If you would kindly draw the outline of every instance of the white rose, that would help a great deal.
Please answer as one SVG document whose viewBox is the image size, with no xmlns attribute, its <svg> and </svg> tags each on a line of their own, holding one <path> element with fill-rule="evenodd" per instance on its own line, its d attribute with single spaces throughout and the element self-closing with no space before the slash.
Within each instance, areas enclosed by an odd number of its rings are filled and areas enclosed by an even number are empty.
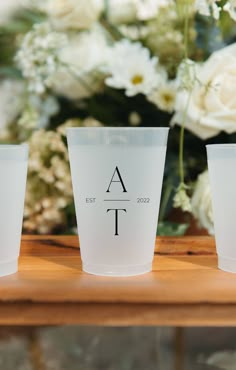
<svg viewBox="0 0 236 370">
<path fill-rule="evenodd" d="M 109 48 L 106 37 L 101 28 L 95 27 L 91 30 L 82 32 L 78 34 L 71 35 L 67 46 L 60 51 L 59 58 L 64 65 L 53 76 L 51 80 L 51 88 L 60 95 L 66 96 L 71 99 L 80 99 L 88 97 L 100 90 L 103 85 L 104 75 L 102 71 L 108 57 L 108 52 Z"/>
<path fill-rule="evenodd" d="M 135 21 L 137 18 L 137 13 L 136 0 L 110 0 L 108 3 L 108 18 L 111 23 L 120 24 L 125 23 L 129 23 Z"/>
<path fill-rule="evenodd" d="M 213 53 L 208 60 L 199 67 L 190 99 L 186 120 L 186 128 L 201 138 L 206 139 L 217 135 L 220 131 L 224 131 L 229 134 L 236 132 L 236 43 L 231 45 Z M 182 122 L 188 99 L 189 92 L 182 91 L 177 95 L 176 106 L 176 113 L 173 119 L 174 123 L 182 124 Z"/>
<path fill-rule="evenodd" d="M 192 208 L 192 212 L 195 217 L 198 221 L 201 226 L 208 230 L 209 234 L 214 234 L 213 221 L 213 215 L 211 195 L 211 191 L 210 187 L 208 171 L 206 171 L 201 174 L 198 177 L 195 189 L 192 198 L 191 202 Z"/>
<path fill-rule="evenodd" d="M 103 0 L 50 0 L 48 7 L 48 13 L 51 20 L 54 26 L 58 29 L 86 29 L 90 27 L 94 22 L 96 22 L 100 15 L 103 10 Z"/>
</svg>

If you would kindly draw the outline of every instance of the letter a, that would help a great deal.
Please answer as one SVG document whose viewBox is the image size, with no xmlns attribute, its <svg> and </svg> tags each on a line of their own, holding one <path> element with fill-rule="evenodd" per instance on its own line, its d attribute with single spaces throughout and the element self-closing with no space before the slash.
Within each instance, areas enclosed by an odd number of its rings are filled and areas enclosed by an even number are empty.
<svg viewBox="0 0 236 370">
<path fill-rule="evenodd" d="M 118 182 L 122 185 L 123 191 L 123 192 L 127 192 L 126 188 L 125 187 L 124 183 L 120 174 L 118 167 L 116 166 L 115 170 L 111 179 L 110 183 L 106 192 L 110 193 L 108 192 L 110 192 L 110 187 L 113 182 L 117 182 L 118 184 Z M 116 173 L 117 173 L 119 180 L 113 180 Z"/>
</svg>

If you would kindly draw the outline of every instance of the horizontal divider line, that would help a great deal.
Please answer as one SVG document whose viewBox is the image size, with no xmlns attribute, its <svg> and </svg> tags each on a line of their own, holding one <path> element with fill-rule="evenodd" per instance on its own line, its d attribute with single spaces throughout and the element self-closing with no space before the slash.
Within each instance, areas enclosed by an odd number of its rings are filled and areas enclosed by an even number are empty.
<svg viewBox="0 0 236 370">
<path fill-rule="evenodd" d="M 123 199 L 104 199 L 104 201 L 129 201 L 131 200 Z"/>
</svg>

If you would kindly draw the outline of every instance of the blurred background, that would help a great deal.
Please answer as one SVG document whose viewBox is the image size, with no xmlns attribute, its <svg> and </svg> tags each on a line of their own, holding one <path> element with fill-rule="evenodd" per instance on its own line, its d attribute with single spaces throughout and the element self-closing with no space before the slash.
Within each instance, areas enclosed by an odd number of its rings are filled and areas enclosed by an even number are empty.
<svg viewBox="0 0 236 370">
<path fill-rule="evenodd" d="M 187 233 L 213 233 L 211 201 L 206 161 L 205 144 L 215 142 L 235 142 L 235 112 L 236 107 L 235 92 L 235 49 L 236 16 L 234 1 L 202 0 L 80 0 L 21 0 L 0 0 L 0 141 L 4 143 L 30 142 L 30 153 L 24 222 L 24 232 L 37 234 L 62 233 L 74 233 L 76 229 L 75 216 L 65 136 L 65 128 L 71 126 L 171 126 L 158 230 L 159 235 L 181 235 Z"/>
<path fill-rule="evenodd" d="M 35 333 L 32 329 L 16 328 L 1 330 L 0 345 L 0 369 L 9 370 L 15 369 L 20 370 L 139 370 L 145 369 L 150 370 L 218 370 L 222 369 L 235 370 L 236 359 L 235 344 L 236 334 L 234 328 L 166 328 L 144 327 L 122 328 L 83 327 L 69 326 L 57 328 L 39 328 Z"/>
</svg>

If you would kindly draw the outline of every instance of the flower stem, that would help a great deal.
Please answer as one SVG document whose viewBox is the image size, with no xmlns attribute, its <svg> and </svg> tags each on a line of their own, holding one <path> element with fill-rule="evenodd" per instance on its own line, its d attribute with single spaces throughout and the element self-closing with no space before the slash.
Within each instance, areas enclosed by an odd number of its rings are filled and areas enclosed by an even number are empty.
<svg viewBox="0 0 236 370">
<path fill-rule="evenodd" d="M 167 205 L 169 201 L 173 188 L 173 186 L 171 182 L 169 181 L 167 181 L 166 186 L 165 186 L 162 200 L 160 208 L 159 217 L 159 222 L 163 222 Z"/>
<path fill-rule="evenodd" d="M 109 8 L 110 4 L 109 5 L 109 0 L 104 0 L 104 8 L 106 17 L 106 19 L 109 12 Z"/>
<path fill-rule="evenodd" d="M 184 185 L 184 180 L 185 176 L 184 171 L 184 140 L 185 126 L 187 117 L 187 113 L 190 101 L 190 98 L 191 94 L 189 94 L 189 95 L 184 112 L 180 132 L 179 153 L 179 173 L 180 183 Z M 189 22 L 188 0 L 185 0 L 184 7 L 183 5 L 184 15 L 184 58 L 188 60 L 188 43 L 189 23 Z"/>
<path fill-rule="evenodd" d="M 185 128 L 183 124 L 181 126 L 180 135 L 179 152 L 179 173 L 180 183 L 184 183 L 184 166 L 183 162 L 184 148 L 184 132 Z"/>
<path fill-rule="evenodd" d="M 184 184 L 185 175 L 184 174 L 184 138 L 185 128 L 187 117 L 188 110 L 191 97 L 191 92 L 189 92 L 189 93 L 183 116 L 183 118 L 180 131 L 180 135 L 179 152 L 179 171 L 180 183 L 183 184 Z"/>
<path fill-rule="evenodd" d="M 184 56 L 187 60 L 188 56 L 188 42 L 189 24 L 189 17 L 188 4 L 188 0 L 186 0 L 186 3 L 184 9 Z"/>
</svg>

